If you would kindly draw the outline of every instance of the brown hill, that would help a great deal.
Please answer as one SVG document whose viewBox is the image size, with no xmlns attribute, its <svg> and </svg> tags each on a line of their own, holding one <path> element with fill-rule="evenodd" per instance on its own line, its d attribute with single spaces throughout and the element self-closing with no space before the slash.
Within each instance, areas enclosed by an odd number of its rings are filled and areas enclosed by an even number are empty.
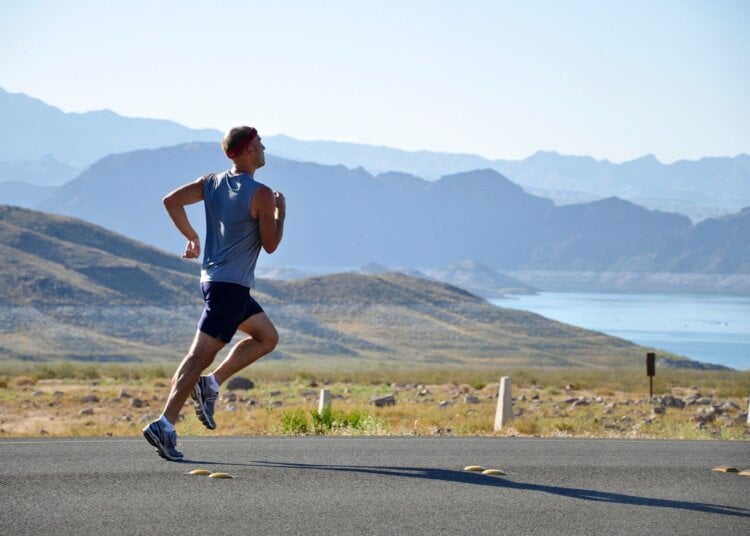
<svg viewBox="0 0 750 536">
<path fill-rule="evenodd" d="M 347 351 L 339 354 L 413 364 L 429 362 L 448 364 L 522 366 L 627 366 L 642 362 L 645 350 L 629 342 L 553 321 L 535 314 L 497 307 L 478 297 L 454 286 L 397 273 L 370 275 L 348 273 L 311 278 L 278 284 L 272 289 L 262 288 L 273 301 L 273 314 L 288 321 L 292 314 L 308 320 L 307 335 L 319 340 L 336 341 L 325 335 L 333 331 L 345 335 Z M 294 336 L 286 342 L 288 350 L 296 356 L 315 355 L 326 356 L 309 343 Z"/>
<path fill-rule="evenodd" d="M 79 220 L 7 206 L 0 207 L 0 245 L 6 276 L 0 280 L 0 359 L 112 361 L 172 361 L 181 358 L 192 337 L 200 310 L 198 266 Z M 410 365 L 424 363 L 507 366 L 628 366 L 642 363 L 646 349 L 623 340 L 556 322 L 535 314 L 500 308 L 462 289 L 447 284 L 396 273 L 369 275 L 347 273 L 283 282 L 260 279 L 255 293 L 279 328 L 282 341 L 277 351 L 266 359 L 290 359 L 315 363 L 347 361 L 349 365 L 381 363 Z"/>
<path fill-rule="evenodd" d="M 195 295 L 188 291 L 193 282 L 196 265 L 77 219 L 8 206 L 0 206 L 0 248 L 5 266 L 0 303 L 18 305 L 86 304 L 91 305 L 129 305 L 194 303 Z"/>
</svg>

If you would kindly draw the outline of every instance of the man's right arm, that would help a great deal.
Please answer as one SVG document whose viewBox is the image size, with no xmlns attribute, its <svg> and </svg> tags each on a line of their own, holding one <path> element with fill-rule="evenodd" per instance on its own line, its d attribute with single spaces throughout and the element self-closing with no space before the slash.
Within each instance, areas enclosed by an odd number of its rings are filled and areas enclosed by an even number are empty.
<svg viewBox="0 0 750 536">
<path fill-rule="evenodd" d="M 270 254 L 276 250 L 283 238 L 284 224 L 286 213 L 286 202 L 284 196 L 279 192 L 274 192 L 265 185 L 261 185 L 255 193 L 251 202 L 251 214 L 252 218 L 257 220 L 260 232 L 261 244 L 264 250 Z"/>
<path fill-rule="evenodd" d="M 188 205 L 199 202 L 204 199 L 203 192 L 203 188 L 205 177 L 201 177 L 195 181 L 184 185 L 166 195 L 163 199 L 163 203 L 170 217 L 178 229 L 188 241 L 182 257 L 190 259 L 197 258 L 200 254 L 200 239 L 197 233 L 191 225 L 184 207 Z"/>
</svg>

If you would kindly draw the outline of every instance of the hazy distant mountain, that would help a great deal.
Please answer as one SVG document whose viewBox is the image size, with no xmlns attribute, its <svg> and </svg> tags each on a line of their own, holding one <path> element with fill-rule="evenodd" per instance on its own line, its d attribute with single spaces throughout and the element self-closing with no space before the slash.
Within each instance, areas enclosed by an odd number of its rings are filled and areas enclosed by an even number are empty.
<svg viewBox="0 0 750 536">
<path fill-rule="evenodd" d="M 22 161 L 0 162 L 0 183 L 10 181 L 27 183 L 28 184 L 42 186 L 56 186 L 64 183 L 73 178 L 80 173 L 80 169 L 57 160 L 50 154 L 48 153 L 33 161 Z M 1 197 L 0 202 L 4 202 Z"/>
<path fill-rule="evenodd" d="M 706 220 L 695 226 L 688 238 L 688 250 L 674 262 L 671 267 L 672 271 L 683 271 L 683 267 L 698 267 L 699 271 L 705 272 L 732 273 L 750 274 L 750 206 L 738 213 L 715 219 Z"/>
<path fill-rule="evenodd" d="M 386 273 L 391 272 L 388 268 L 381 264 L 376 262 L 369 262 L 359 267 L 357 270 L 358 273 L 370 275 Z"/>
<path fill-rule="evenodd" d="M 519 280 L 504 274 L 490 267 L 477 262 L 469 260 L 446 268 L 428 270 L 426 276 L 466 289 L 475 294 L 490 299 L 502 298 L 510 294 L 527 294 L 535 292 L 537 289 Z"/>
<path fill-rule="evenodd" d="M 357 273 L 371 275 L 393 273 L 398 273 L 420 278 L 429 278 L 425 273 L 412 267 L 404 266 L 390 268 L 376 262 L 369 262 L 353 270 Z M 453 284 L 458 287 L 465 288 L 451 281 L 445 281 L 445 283 Z"/>
<path fill-rule="evenodd" d="M 269 153 L 291 160 L 318 163 L 326 165 L 343 165 L 352 169 L 360 167 L 375 175 L 393 171 L 399 171 L 430 180 L 436 179 L 442 176 L 477 169 L 492 168 L 492 161 L 477 155 L 444 153 L 428 151 L 408 151 L 387 147 L 344 142 L 322 141 L 301 141 L 285 135 L 264 136 L 264 142 Z"/>
<path fill-rule="evenodd" d="M 218 131 L 211 129 L 194 130 L 180 125 L 173 121 L 124 117 L 108 110 L 104 110 L 81 113 L 66 113 L 37 99 L 18 93 L 9 93 L 0 87 L 0 162 L 29 162 L 29 166 L 45 155 L 50 155 L 59 162 L 80 169 L 109 154 L 143 148 L 151 148 L 191 141 L 218 141 L 221 135 Z M 17 177 L 10 178 L 27 182 L 35 182 Z"/>
<path fill-rule="evenodd" d="M 256 268 L 256 277 L 273 280 L 291 280 L 314 276 L 319 274 L 310 273 L 293 267 L 273 265 L 268 265 L 261 263 Z"/>
<path fill-rule="evenodd" d="M 165 149 L 149 149 L 126 153 L 110 155 L 95 163 L 78 177 L 59 188 L 37 208 L 44 210 L 77 217 L 174 253 L 184 247 L 184 241 L 172 224 L 165 212 L 161 200 L 166 193 L 179 186 L 198 177 L 210 170 L 226 168 L 229 161 L 222 154 L 218 144 L 191 143 Z M 189 212 L 203 235 L 203 208 L 196 205 Z"/>
<path fill-rule="evenodd" d="M 286 136 L 265 137 L 269 152 L 286 158 L 332 165 L 339 164 L 352 168 L 361 167 L 374 174 L 390 171 L 398 171 L 433 180 L 445 175 L 478 169 L 494 169 L 520 185 L 528 192 L 555 200 L 559 204 L 577 203 L 614 196 L 630 200 L 648 208 L 680 212 L 697 219 L 729 213 L 750 205 L 750 156 L 742 154 L 735 157 L 705 158 L 695 161 L 682 160 L 671 164 L 662 164 L 652 154 L 619 164 L 584 156 L 570 156 L 541 151 L 523 160 L 491 160 L 475 155 L 417 151 L 413 152 L 390 148 L 351 143 L 295 140 Z"/>
<path fill-rule="evenodd" d="M 696 220 L 733 213 L 750 204 L 750 156 L 722 157 L 662 164 L 651 155 L 619 164 L 584 156 L 567 156 L 552 152 L 539 152 L 523 160 L 491 160 L 475 155 L 403 150 L 352 143 L 297 140 L 283 135 L 263 137 L 269 153 L 286 159 L 330 165 L 343 165 L 351 169 L 362 168 L 375 175 L 393 171 L 433 180 L 443 176 L 479 169 L 494 169 L 521 186 L 529 193 L 553 200 L 558 204 L 582 203 L 609 197 L 619 197 L 648 208 L 685 214 Z M 211 129 L 189 129 L 171 121 L 123 117 L 108 110 L 79 113 L 67 113 L 23 94 L 13 94 L 0 89 L 0 182 L 12 180 L 41 185 L 58 185 L 71 178 L 74 172 L 109 154 L 145 148 L 157 148 L 192 141 L 219 141 L 221 132 Z M 54 162 L 68 169 L 55 169 Z"/>
<path fill-rule="evenodd" d="M 197 264 L 156 250 L 80 220 L 0 205 L 0 250 L 10 269 L 0 281 L 0 360 L 148 361 L 179 360 L 191 340 L 200 309 Z M 279 328 L 282 343 L 268 359 L 299 359 L 312 366 L 321 360 L 343 360 L 351 367 L 365 362 L 396 365 L 421 363 L 482 366 L 559 366 L 616 367 L 639 366 L 647 349 L 613 337 L 552 321 L 535 314 L 496 307 L 474 295 L 450 285 L 394 273 L 371 275 L 345 273 L 286 282 L 259 280 L 255 294 Z"/>
<path fill-rule="evenodd" d="M 15 181 L 7 181 L 0 183 L 0 204 L 4 204 L 30 208 L 36 208 L 42 201 L 51 196 L 57 187 L 53 186 L 43 186 Z"/>
<path fill-rule="evenodd" d="M 511 270 L 724 273 L 748 274 L 750 233 L 743 233 L 750 211 L 694 225 L 684 216 L 649 210 L 618 198 L 561 207 L 530 194 L 493 170 L 478 170 L 427 181 L 406 174 L 390 173 L 374 176 L 363 170 L 290 161 L 269 155 L 266 166 L 258 171 L 257 179 L 285 193 L 289 207 L 284 243 L 271 259 L 274 265 L 319 266 L 358 266 L 373 261 L 389 266 L 410 266 L 419 269 L 457 264 L 469 258 L 504 272 Z M 167 148 L 112 155 L 102 160 L 59 190 L 42 205 L 45 210 L 77 216 L 173 252 L 181 252 L 185 242 L 164 213 L 160 198 L 171 189 L 210 170 L 224 170 L 229 164 L 216 144 L 194 143 Z M 202 231 L 203 217 L 201 205 L 194 205 L 191 213 L 196 227 Z"/>
</svg>

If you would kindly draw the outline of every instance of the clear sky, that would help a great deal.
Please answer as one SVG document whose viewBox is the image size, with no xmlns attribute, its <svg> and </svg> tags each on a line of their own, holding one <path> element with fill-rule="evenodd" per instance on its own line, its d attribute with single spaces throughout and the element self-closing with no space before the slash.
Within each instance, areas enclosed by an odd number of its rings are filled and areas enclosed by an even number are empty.
<svg viewBox="0 0 750 536">
<path fill-rule="evenodd" d="M 108 108 L 122 115 L 171 119 L 191 127 L 227 128 L 238 123 L 255 124 L 263 134 L 284 133 L 297 138 L 348 141 L 404 148 L 473 153 L 492 158 L 523 158 L 541 149 L 621 161 L 652 153 L 664 162 L 750 152 L 750 0 L 549 1 L 283 0 L 261 2 L 218 0 L 0 0 L 0 88 L 33 96 L 68 112 Z"/>
</svg>

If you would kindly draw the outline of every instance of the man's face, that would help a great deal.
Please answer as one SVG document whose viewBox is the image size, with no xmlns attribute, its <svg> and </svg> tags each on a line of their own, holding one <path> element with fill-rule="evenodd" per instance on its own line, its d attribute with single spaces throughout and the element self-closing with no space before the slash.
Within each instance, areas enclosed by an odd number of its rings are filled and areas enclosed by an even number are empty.
<svg viewBox="0 0 750 536">
<path fill-rule="evenodd" d="M 265 159 L 264 152 L 265 148 L 261 141 L 261 136 L 256 136 L 252 141 L 249 147 L 251 150 L 254 157 L 254 163 L 257 169 L 261 167 L 265 164 Z"/>
</svg>

